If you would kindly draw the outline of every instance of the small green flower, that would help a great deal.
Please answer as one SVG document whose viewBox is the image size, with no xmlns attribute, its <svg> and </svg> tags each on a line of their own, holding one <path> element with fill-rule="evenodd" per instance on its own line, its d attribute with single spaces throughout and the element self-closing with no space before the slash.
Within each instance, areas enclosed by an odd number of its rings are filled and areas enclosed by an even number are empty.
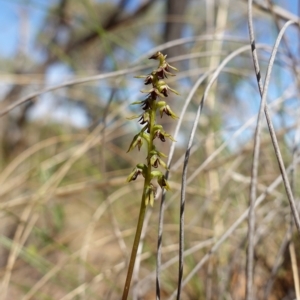
<svg viewBox="0 0 300 300">
<path fill-rule="evenodd" d="M 176 70 L 174 71 L 179 71 L 174 67 L 173 67 L 167 63 L 165 62 L 163 65 L 158 68 L 155 72 L 158 76 L 158 78 L 165 79 L 163 78 L 167 78 L 167 75 L 174 76 L 176 75 L 172 73 L 171 74 L 170 69 Z"/>
<path fill-rule="evenodd" d="M 175 90 L 169 87 L 163 80 L 159 80 L 158 85 L 157 83 L 157 88 L 159 92 L 160 93 L 164 95 L 166 97 L 168 97 L 168 92 L 170 91 L 176 94 L 177 95 L 179 95 L 179 93 Z"/>
<path fill-rule="evenodd" d="M 150 186 L 146 188 L 145 203 L 146 205 L 150 204 L 153 207 L 155 197 L 156 193 L 156 189 L 155 188 L 151 183 Z"/>
<path fill-rule="evenodd" d="M 128 151 L 127 149 L 127 153 L 134 149 L 137 145 L 139 152 L 143 144 L 143 141 L 140 133 L 136 135 L 135 135 L 130 145 Z"/>
<path fill-rule="evenodd" d="M 137 101 L 130 104 L 133 105 L 141 104 L 141 106 L 143 110 L 147 110 L 151 108 L 151 97 L 150 97 L 146 98 L 146 99 L 142 101 Z"/>
<path fill-rule="evenodd" d="M 159 178 L 159 177 L 163 176 L 162 172 L 157 170 L 155 170 L 151 172 L 151 179 Z"/>
<path fill-rule="evenodd" d="M 139 121 L 141 125 L 142 123 L 142 125 L 147 123 L 148 124 L 150 120 L 150 115 L 148 110 L 144 112 L 145 113 L 141 115 Z"/>
<path fill-rule="evenodd" d="M 158 137 L 162 142 L 165 142 L 165 138 L 168 138 L 174 142 L 176 142 L 174 138 L 169 134 L 164 131 L 162 125 L 155 125 L 154 132 L 154 138 Z"/>
<path fill-rule="evenodd" d="M 151 97 L 148 97 L 143 101 L 141 106 L 143 110 L 147 110 L 152 108 L 152 103 L 151 99 L 152 101 Z"/>
<path fill-rule="evenodd" d="M 160 52 L 159 51 L 155 53 L 155 54 L 148 58 L 151 59 L 155 59 L 155 60 L 159 59 L 161 63 L 162 62 L 163 62 L 167 56 L 166 54 L 165 56 Z"/>
<path fill-rule="evenodd" d="M 162 79 L 167 78 L 167 75 L 174 76 L 176 76 L 170 72 L 170 68 L 171 69 L 175 71 L 178 71 L 178 69 L 170 65 L 166 60 L 167 55 L 164 55 L 160 52 L 157 52 L 149 58 L 150 59 L 160 60 L 160 64 L 157 70 L 153 71 L 157 74 L 158 78 Z"/>
<path fill-rule="evenodd" d="M 146 175 L 147 170 L 147 166 L 144 164 L 138 164 L 132 171 L 127 178 L 126 181 L 129 182 L 136 180 L 137 177 L 141 174 L 142 174 L 144 178 Z"/>
<path fill-rule="evenodd" d="M 165 188 L 167 191 L 170 190 L 170 187 L 167 181 L 161 171 L 152 171 L 151 174 L 151 178 L 156 178 L 158 183 L 159 184 L 161 188 Z"/>
<path fill-rule="evenodd" d="M 166 96 L 162 93 L 161 93 L 159 89 L 155 87 L 151 88 L 153 89 L 147 90 L 141 90 L 142 93 L 147 93 L 150 97 L 151 95 L 151 99 L 156 100 L 158 96 L 159 97 L 165 98 L 164 97 Z"/>
<path fill-rule="evenodd" d="M 167 168 L 167 166 L 163 160 L 156 154 L 155 154 L 151 156 L 150 161 L 151 165 L 155 168 L 159 167 L 158 166 L 158 165 L 162 165 L 166 170 Z"/>
<path fill-rule="evenodd" d="M 166 180 L 164 175 L 163 175 L 157 179 L 157 181 L 161 188 L 163 188 L 168 191 L 170 190 L 170 187 L 167 181 L 168 180 Z"/>
<path fill-rule="evenodd" d="M 154 78 L 152 74 L 150 74 L 145 78 L 144 83 L 145 85 L 152 84 L 155 79 Z"/>
<path fill-rule="evenodd" d="M 152 73 L 148 75 L 143 75 L 135 76 L 135 78 L 145 78 L 144 83 L 146 85 L 153 83 L 153 82 L 155 79 Z"/>
<path fill-rule="evenodd" d="M 163 157 L 167 157 L 166 155 L 161 152 L 160 152 L 155 149 L 150 152 L 150 162 L 153 167 L 156 168 L 160 165 L 164 167 L 166 169 L 168 169 L 166 163 L 160 158 Z"/>
<path fill-rule="evenodd" d="M 172 119 L 178 119 L 178 117 L 171 109 L 169 105 L 164 105 L 166 106 L 162 106 L 160 109 L 160 115 L 162 119 L 163 113 L 164 113 L 169 116 L 171 116 Z"/>
</svg>

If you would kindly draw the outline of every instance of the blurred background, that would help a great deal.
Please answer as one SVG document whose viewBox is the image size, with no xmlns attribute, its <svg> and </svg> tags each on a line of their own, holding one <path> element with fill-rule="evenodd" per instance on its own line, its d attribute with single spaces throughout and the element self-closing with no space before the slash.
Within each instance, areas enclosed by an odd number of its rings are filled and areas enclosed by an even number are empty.
<svg viewBox="0 0 300 300">
<path fill-rule="evenodd" d="M 120 299 L 126 274 L 126 265 L 133 241 L 142 191 L 142 179 L 125 184 L 126 178 L 136 164 L 145 161 L 145 150 L 126 153 L 133 136 L 138 132 L 140 124 L 125 119 L 141 112 L 140 108 L 129 104 L 143 99 L 143 81 L 133 76 L 150 73 L 157 63 L 146 59 L 158 50 L 168 55 L 168 62 L 181 71 L 167 81 L 181 96 L 170 96 L 168 100 L 173 111 L 182 117 L 170 171 L 171 192 L 167 193 L 163 232 L 162 251 L 161 297 L 167 300 L 177 288 L 179 208 L 183 159 L 196 113 L 211 73 L 234 51 L 249 44 L 246 0 L 112 0 L 0 0 L 0 198 L 1 224 L 0 235 L 0 261 L 1 299 Z M 254 134 L 260 99 L 250 50 L 246 49 L 229 61 L 220 73 L 210 91 L 199 120 L 189 163 L 186 190 L 184 279 L 210 249 L 244 213 L 248 207 Z M 298 272 L 300 243 L 291 223 L 290 209 L 282 184 L 269 188 L 280 173 L 268 130 L 264 119 L 259 163 L 258 194 L 263 200 L 256 210 L 255 261 L 255 299 L 295 299 L 299 292 Z M 299 119 L 299 27 L 292 25 L 286 31 L 275 60 L 267 99 L 286 167 L 290 165 L 298 153 Z M 245 294 L 245 274 L 247 235 L 247 220 L 245 216 L 183 288 L 181 299 L 243 299 Z M 271 52 L 279 31 L 287 20 L 299 21 L 299 3 L 295 0 L 284 1 L 264 0 L 253 2 L 254 27 L 263 81 Z M 133 280 L 131 299 L 155 299 L 155 273 L 158 219 L 160 204 L 160 197 L 147 213 L 142 251 Z M 173 135 L 178 121 L 163 117 L 164 128 Z M 296 170 L 291 178 L 295 198 L 299 199 L 299 177 Z M 165 154 L 169 152 L 171 141 L 157 145 Z M 193 91 L 193 87 L 202 76 L 201 84 Z"/>
</svg>

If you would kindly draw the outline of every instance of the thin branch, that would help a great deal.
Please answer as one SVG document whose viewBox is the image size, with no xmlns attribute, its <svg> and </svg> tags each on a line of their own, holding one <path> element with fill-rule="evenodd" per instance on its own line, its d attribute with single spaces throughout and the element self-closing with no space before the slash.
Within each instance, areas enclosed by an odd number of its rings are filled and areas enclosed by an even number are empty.
<svg viewBox="0 0 300 300">
<path fill-rule="evenodd" d="M 263 111 L 264 105 L 262 101 L 261 102 L 257 119 L 257 124 L 254 138 L 254 142 L 253 159 L 251 173 L 250 193 L 249 206 L 248 231 L 248 246 L 247 250 L 246 271 L 246 299 L 251 300 L 253 292 L 253 284 L 254 246 L 255 224 L 255 210 L 254 212 L 255 201 L 257 197 L 256 193 L 257 183 L 258 169 L 260 146 L 260 136 L 262 120 Z M 262 90 L 261 74 L 260 74 L 258 61 L 255 43 L 253 26 L 252 13 L 252 2 L 253 1 L 249 0 L 248 5 L 248 26 L 254 66 L 256 73 L 257 81 L 259 85 L 259 90 L 263 91 Z"/>
</svg>

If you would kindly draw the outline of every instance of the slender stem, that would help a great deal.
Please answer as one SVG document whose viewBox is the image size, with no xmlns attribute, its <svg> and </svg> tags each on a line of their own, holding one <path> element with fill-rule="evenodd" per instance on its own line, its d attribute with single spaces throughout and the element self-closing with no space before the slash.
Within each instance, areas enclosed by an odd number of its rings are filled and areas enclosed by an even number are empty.
<svg viewBox="0 0 300 300">
<path fill-rule="evenodd" d="M 145 179 L 144 189 L 141 203 L 139 217 L 136 232 L 133 246 L 131 254 L 130 261 L 127 273 L 127 275 L 123 292 L 122 300 L 127 300 L 128 295 L 131 281 L 135 262 L 140 239 L 143 226 L 146 209 L 145 199 L 146 191 L 146 181 Z"/>
</svg>

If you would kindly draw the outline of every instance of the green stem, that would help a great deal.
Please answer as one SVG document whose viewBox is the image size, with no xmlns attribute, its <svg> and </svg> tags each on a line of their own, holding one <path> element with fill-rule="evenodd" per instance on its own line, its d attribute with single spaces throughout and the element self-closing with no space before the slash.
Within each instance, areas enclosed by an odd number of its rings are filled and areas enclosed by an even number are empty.
<svg viewBox="0 0 300 300">
<path fill-rule="evenodd" d="M 138 221 L 133 245 L 129 264 L 124 288 L 123 293 L 122 300 L 127 300 L 134 268 L 135 263 L 139 244 L 140 242 L 141 234 L 143 226 L 146 209 L 146 191 L 150 184 L 151 180 L 151 172 L 150 153 L 153 148 L 154 128 L 156 116 L 156 109 L 155 104 L 153 99 L 153 104 L 151 108 L 149 125 L 150 137 L 148 145 L 147 173 L 145 177 L 143 192 Z"/>
<path fill-rule="evenodd" d="M 127 275 L 123 292 L 122 300 L 127 300 L 128 295 L 131 281 L 135 262 L 140 239 L 143 226 L 146 209 L 145 199 L 146 191 L 146 179 L 145 181 L 143 195 L 141 203 L 139 217 L 136 232 L 133 246 L 131 254 L 130 261 L 128 268 Z"/>
</svg>

